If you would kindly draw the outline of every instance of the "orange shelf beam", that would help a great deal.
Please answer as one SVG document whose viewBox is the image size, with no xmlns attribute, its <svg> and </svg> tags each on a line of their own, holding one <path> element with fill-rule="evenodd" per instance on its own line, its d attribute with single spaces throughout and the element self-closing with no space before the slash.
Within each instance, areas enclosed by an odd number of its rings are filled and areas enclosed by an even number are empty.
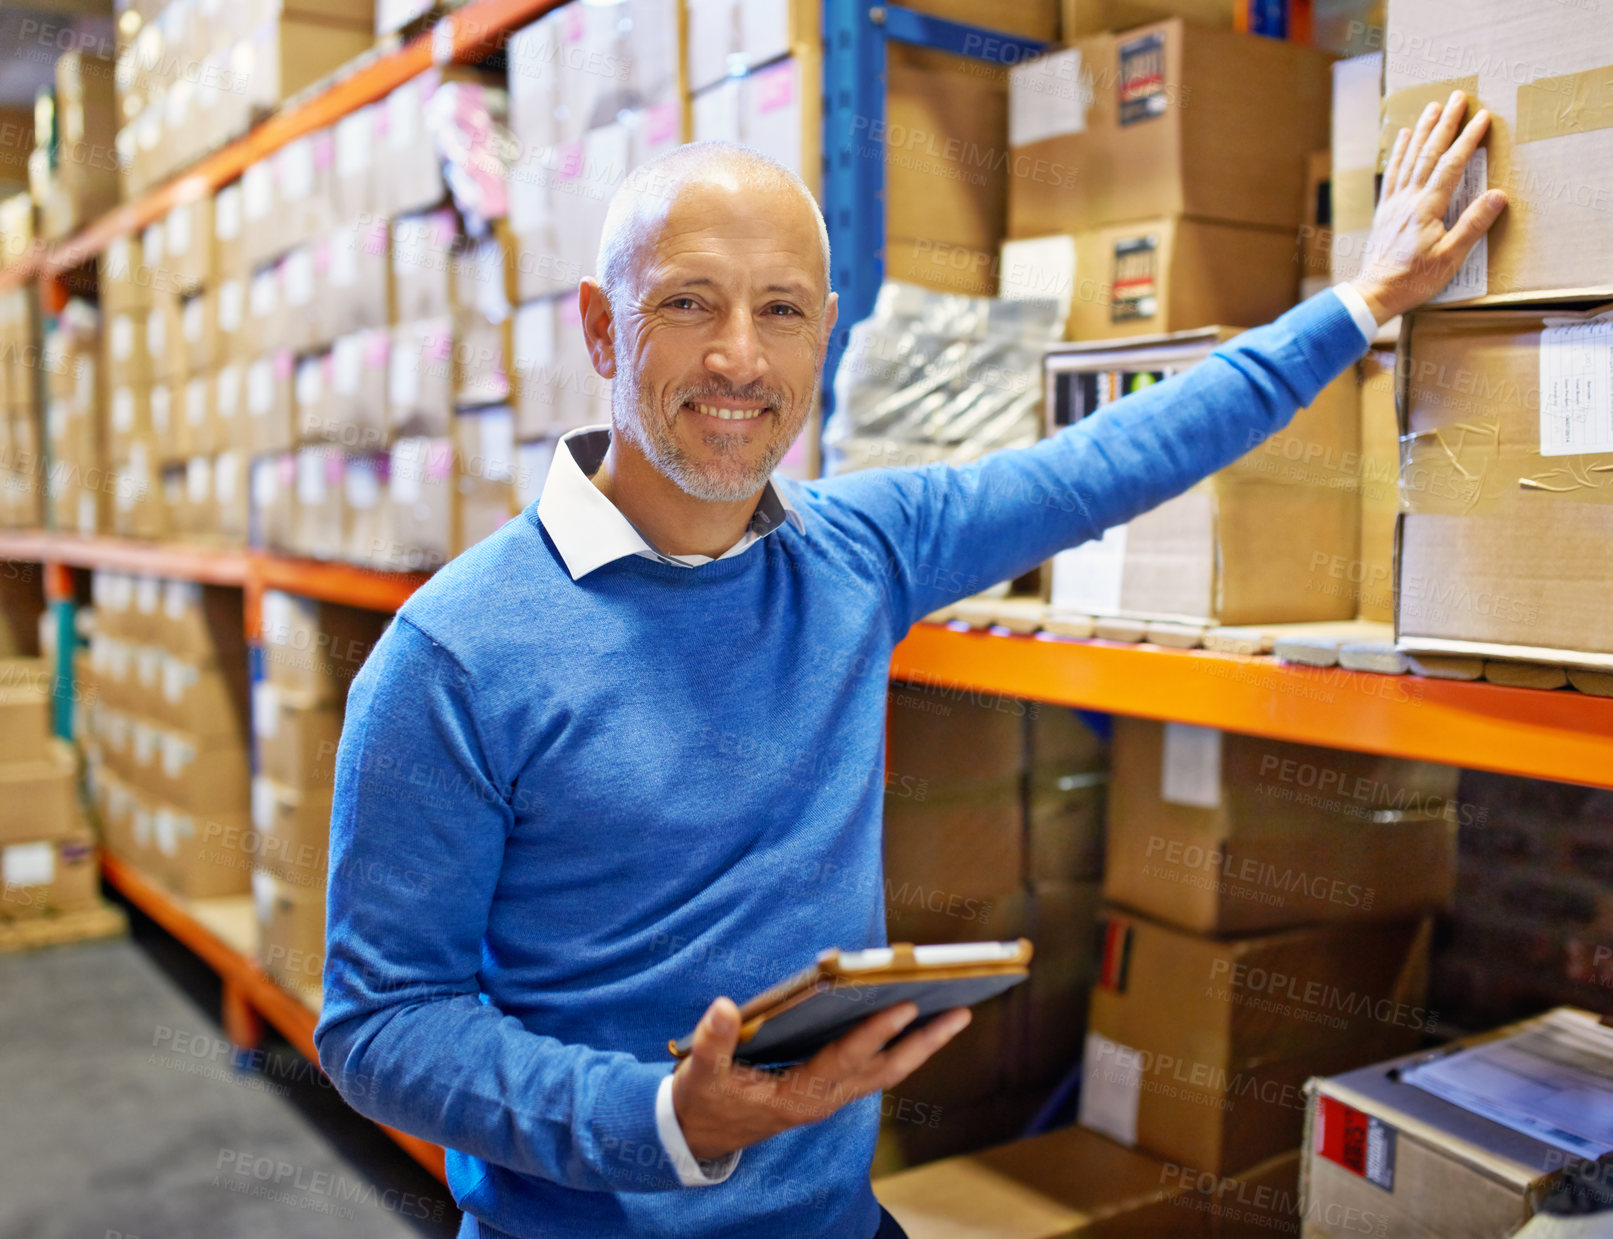
<svg viewBox="0 0 1613 1239">
<path fill-rule="evenodd" d="M 311 1062 L 319 1063 L 312 1035 L 317 1021 L 315 1013 L 261 970 L 255 962 L 224 941 L 196 919 L 173 896 L 122 859 L 105 853 L 102 858 L 102 870 L 107 881 L 157 924 L 215 971 L 234 994 L 281 1032 L 291 1044 Z M 442 1181 L 445 1177 L 443 1150 L 438 1146 L 379 1124 L 405 1151 Z"/>
<path fill-rule="evenodd" d="M 1299 667 L 1267 657 L 1242 657 L 1151 646 L 966 631 L 920 623 L 895 650 L 892 679 L 1186 723 L 1330 747 L 1394 755 L 1509 774 L 1613 788 L 1613 700 L 1567 691 L 1551 692 L 1425 678 Z"/>
<path fill-rule="evenodd" d="M 61 564 L 83 568 L 101 568 L 194 580 L 212 584 L 241 586 L 246 580 L 247 560 L 242 551 L 172 543 L 155 543 L 115 537 L 89 537 L 56 531 L 0 531 L 0 560 Z"/>
<path fill-rule="evenodd" d="M 373 610 L 395 611 L 429 578 L 429 574 L 392 572 L 335 562 L 304 559 L 264 553 L 251 553 L 249 572 L 252 585 L 259 589 L 272 589 Z"/>
<path fill-rule="evenodd" d="M 278 112 L 244 135 L 162 185 L 100 217 L 75 236 L 59 243 L 38 245 L 31 254 L 0 270 L 0 291 L 16 287 L 40 275 L 57 276 L 80 265 L 103 250 L 112 239 L 138 231 L 163 216 L 175 206 L 209 194 L 241 175 L 244 169 L 301 136 L 330 125 L 359 108 L 380 99 L 436 63 L 474 61 L 499 48 L 508 34 L 556 7 L 564 0 L 477 0 L 443 19 L 448 24 L 397 49 L 362 64 L 311 98 Z"/>
</svg>

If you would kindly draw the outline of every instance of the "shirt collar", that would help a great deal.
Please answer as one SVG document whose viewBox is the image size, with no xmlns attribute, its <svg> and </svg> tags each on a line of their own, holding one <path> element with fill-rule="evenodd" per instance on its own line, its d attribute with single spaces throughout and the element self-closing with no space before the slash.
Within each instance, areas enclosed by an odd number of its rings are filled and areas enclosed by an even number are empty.
<svg viewBox="0 0 1613 1239">
<path fill-rule="evenodd" d="M 705 556 L 672 556 L 660 553 L 590 480 L 602 462 L 611 439 L 609 426 L 592 426 L 568 432 L 560 439 L 538 501 L 537 516 L 556 546 L 573 580 L 578 580 L 602 566 L 629 555 L 640 555 L 660 561 L 693 567 L 712 560 Z M 763 489 L 748 529 L 741 540 L 717 559 L 740 554 L 788 521 L 800 533 L 803 529 L 802 519 L 784 492 L 771 478 Z"/>
</svg>

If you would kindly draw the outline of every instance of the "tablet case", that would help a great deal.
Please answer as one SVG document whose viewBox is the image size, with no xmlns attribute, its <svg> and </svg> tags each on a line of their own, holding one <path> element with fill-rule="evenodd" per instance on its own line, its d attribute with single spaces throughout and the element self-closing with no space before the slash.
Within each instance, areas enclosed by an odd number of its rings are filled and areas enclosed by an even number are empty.
<svg viewBox="0 0 1613 1239">
<path fill-rule="evenodd" d="M 1023 937 L 1012 943 L 968 945 L 979 949 L 994 945 L 1005 948 L 1000 958 L 961 962 L 950 960 L 930 963 L 916 957 L 912 943 L 891 944 L 889 962 L 869 967 L 859 961 L 865 952 L 824 951 L 813 966 L 753 997 L 740 1008 L 741 1028 L 735 1060 L 752 1065 L 778 1065 L 802 1061 L 870 1016 L 906 1000 L 916 1003 L 920 1013 L 909 1029 L 942 1012 L 983 1002 L 1026 979 L 1034 946 Z M 681 1058 L 689 1054 L 693 1033 L 668 1043 L 671 1055 Z M 941 948 L 919 948 L 929 954 L 946 954 Z"/>
</svg>

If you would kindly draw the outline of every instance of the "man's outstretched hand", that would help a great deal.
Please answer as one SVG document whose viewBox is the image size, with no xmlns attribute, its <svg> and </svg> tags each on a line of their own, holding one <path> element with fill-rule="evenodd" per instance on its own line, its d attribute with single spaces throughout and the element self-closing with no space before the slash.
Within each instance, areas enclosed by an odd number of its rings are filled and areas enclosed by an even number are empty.
<svg viewBox="0 0 1613 1239">
<path fill-rule="evenodd" d="M 672 1085 L 674 1110 L 690 1152 L 702 1162 L 754 1144 L 788 1129 L 824 1119 L 842 1106 L 872 1092 L 893 1088 L 970 1023 L 970 1011 L 962 1008 L 947 1012 L 887 1048 L 883 1048 L 917 1017 L 917 1006 L 905 1002 L 869 1017 L 844 1037 L 822 1048 L 808 1063 L 782 1071 L 765 1071 L 733 1063 L 740 1029 L 739 1010 L 731 1000 L 721 997 L 711 1004 L 693 1035 L 690 1055 L 677 1067 Z"/>
<path fill-rule="evenodd" d="M 1476 198 L 1448 231 L 1442 222 L 1467 163 L 1487 132 L 1491 115 L 1481 109 L 1463 129 L 1460 125 L 1468 103 L 1464 93 L 1456 90 L 1443 105 L 1431 102 L 1419 118 L 1415 130 L 1401 130 L 1389 157 L 1360 275 L 1353 282 L 1381 324 L 1419 305 L 1440 292 L 1460 268 L 1468 253 L 1496 220 L 1508 202 L 1502 190 L 1490 190 Z"/>
</svg>

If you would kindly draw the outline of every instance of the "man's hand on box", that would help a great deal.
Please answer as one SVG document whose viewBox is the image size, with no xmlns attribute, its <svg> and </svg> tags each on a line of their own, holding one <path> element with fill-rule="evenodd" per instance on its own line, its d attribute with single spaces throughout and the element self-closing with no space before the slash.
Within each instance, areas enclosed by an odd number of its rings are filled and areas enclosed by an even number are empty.
<svg viewBox="0 0 1613 1239">
<path fill-rule="evenodd" d="M 740 1028 L 739 1010 L 732 1001 L 721 997 L 712 1003 L 695 1030 L 689 1056 L 677 1067 L 673 1082 L 673 1106 L 685 1140 L 695 1158 L 703 1162 L 757 1143 L 790 1128 L 822 1120 L 846 1104 L 874 1092 L 895 1087 L 970 1023 L 970 1012 L 963 1008 L 949 1011 L 885 1048 L 918 1014 L 914 1003 L 902 1003 L 869 1017 L 842 1038 L 826 1046 L 803 1065 L 778 1072 L 749 1068 L 734 1062 Z"/>
<path fill-rule="evenodd" d="M 1456 90 L 1443 105 L 1431 102 L 1419 118 L 1415 130 L 1401 129 L 1388 161 L 1360 275 L 1353 282 L 1381 324 L 1419 305 L 1440 292 L 1460 268 L 1466 256 L 1495 221 L 1508 202 L 1502 190 L 1490 190 L 1476 198 L 1447 231 L 1443 219 L 1468 162 L 1489 128 L 1490 114 L 1481 109 L 1463 129 L 1460 125 L 1468 102 L 1464 93 Z"/>
</svg>

